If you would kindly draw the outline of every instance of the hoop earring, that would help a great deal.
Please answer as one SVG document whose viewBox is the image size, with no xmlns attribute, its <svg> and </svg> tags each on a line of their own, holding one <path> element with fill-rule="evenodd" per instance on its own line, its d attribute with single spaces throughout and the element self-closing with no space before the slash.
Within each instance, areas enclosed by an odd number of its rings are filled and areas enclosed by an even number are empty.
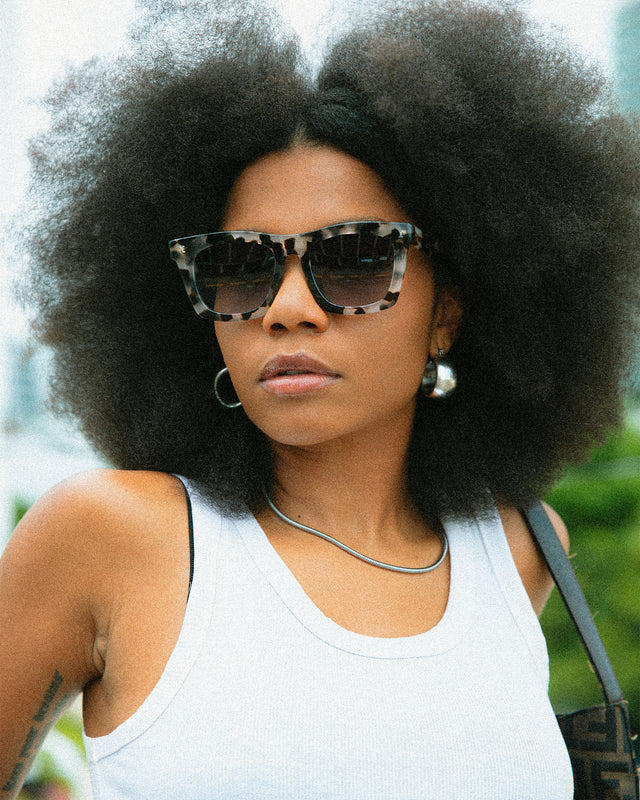
<svg viewBox="0 0 640 800">
<path fill-rule="evenodd" d="M 235 402 L 228 402 L 221 397 L 218 386 L 219 382 L 225 373 L 228 374 L 228 368 L 224 367 L 216 374 L 214 381 L 214 393 L 217 400 L 222 406 L 228 409 L 233 409 L 241 406 L 243 404 L 238 400 Z"/>
<path fill-rule="evenodd" d="M 455 390 L 457 385 L 457 377 L 455 369 L 450 361 L 444 358 L 444 351 L 440 349 L 437 360 L 431 359 L 427 362 L 421 383 L 420 389 L 424 396 L 433 399 L 444 400 L 451 396 Z"/>
</svg>

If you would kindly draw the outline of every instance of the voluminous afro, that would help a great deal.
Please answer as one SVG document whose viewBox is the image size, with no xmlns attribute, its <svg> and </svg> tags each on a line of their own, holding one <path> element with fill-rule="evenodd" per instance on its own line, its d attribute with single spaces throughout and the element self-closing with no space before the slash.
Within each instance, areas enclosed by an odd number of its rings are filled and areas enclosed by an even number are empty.
<svg viewBox="0 0 640 800">
<path fill-rule="evenodd" d="M 409 459 L 410 491 L 427 518 L 483 511 L 488 488 L 500 502 L 518 505 L 545 491 L 565 465 L 577 461 L 619 421 L 622 385 L 635 343 L 638 309 L 640 151 L 634 127 L 619 113 L 600 74 L 509 6 L 439 0 L 362 14 L 356 26 L 334 40 L 316 80 L 294 41 L 270 11 L 233 2 L 155 4 L 134 30 L 131 50 L 117 58 L 93 61 L 69 73 L 47 97 L 53 124 L 32 146 L 33 194 L 41 200 L 28 231 L 33 267 L 28 296 L 38 300 L 36 329 L 55 353 L 55 394 L 59 408 L 75 417 L 94 446 L 116 467 L 177 472 L 203 483 L 214 503 L 234 514 L 259 501 L 260 484 L 270 476 L 269 444 L 241 410 L 225 411 L 213 399 L 213 379 L 222 364 L 212 325 L 194 315 L 167 247 L 168 239 L 219 229 L 230 189 L 241 171 L 259 157 L 300 140 L 336 146 L 374 168 L 412 220 L 439 243 L 438 278 L 460 287 L 465 307 L 464 327 L 450 354 L 459 373 L 459 390 L 443 404 L 420 397 Z"/>
</svg>

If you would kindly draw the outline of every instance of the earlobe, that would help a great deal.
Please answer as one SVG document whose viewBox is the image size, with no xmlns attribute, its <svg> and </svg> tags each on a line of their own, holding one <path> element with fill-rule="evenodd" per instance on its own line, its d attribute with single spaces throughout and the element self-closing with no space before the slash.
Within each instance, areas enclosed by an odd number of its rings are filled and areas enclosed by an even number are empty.
<svg viewBox="0 0 640 800">
<path fill-rule="evenodd" d="M 438 299 L 434 313 L 432 332 L 431 351 L 432 358 L 436 358 L 440 351 L 448 352 L 451 348 L 457 337 L 463 318 L 463 308 L 459 289 L 443 289 Z"/>
</svg>

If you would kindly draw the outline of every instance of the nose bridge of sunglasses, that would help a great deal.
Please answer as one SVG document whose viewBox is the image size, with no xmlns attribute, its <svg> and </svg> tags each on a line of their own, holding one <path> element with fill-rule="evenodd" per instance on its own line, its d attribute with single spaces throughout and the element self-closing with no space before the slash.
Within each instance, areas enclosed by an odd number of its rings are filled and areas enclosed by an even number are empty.
<svg viewBox="0 0 640 800">
<path fill-rule="evenodd" d="M 307 274 L 303 268 L 300 256 L 296 253 L 285 255 L 283 273 L 278 292 L 282 290 L 284 286 L 288 286 L 293 283 L 301 289 L 303 285 L 309 290 Z"/>
<path fill-rule="evenodd" d="M 283 246 L 286 256 L 296 255 L 299 251 L 299 244 L 297 241 L 297 237 L 292 236 L 286 238 L 283 243 Z"/>
<path fill-rule="evenodd" d="M 292 256 L 296 256 L 301 260 L 305 254 L 310 241 L 308 235 L 292 235 L 282 239 L 281 244 L 286 257 Z"/>
<path fill-rule="evenodd" d="M 283 252 L 282 256 L 284 261 L 285 275 L 296 265 L 303 271 L 301 266 L 302 260 L 305 256 L 308 243 L 307 237 L 299 235 L 291 235 L 279 241 Z"/>
<path fill-rule="evenodd" d="M 305 253 L 307 243 L 304 239 L 298 241 L 292 237 L 285 242 L 285 254 L 282 275 L 275 295 L 273 299 L 272 304 L 286 298 L 298 303 L 302 300 L 317 305 L 316 292 L 315 287 L 310 286 L 311 277 L 303 266 L 302 259 Z"/>
</svg>

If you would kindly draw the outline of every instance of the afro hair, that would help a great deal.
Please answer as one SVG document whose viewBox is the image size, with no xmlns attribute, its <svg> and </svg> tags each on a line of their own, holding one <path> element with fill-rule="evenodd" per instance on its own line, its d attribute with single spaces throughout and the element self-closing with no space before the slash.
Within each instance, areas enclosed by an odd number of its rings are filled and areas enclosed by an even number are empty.
<svg viewBox="0 0 640 800">
<path fill-rule="evenodd" d="M 169 239 L 218 229 L 234 180 L 255 160 L 300 140 L 334 146 L 363 161 L 377 173 L 414 222 L 439 243 L 438 276 L 458 287 L 464 300 L 465 324 L 450 354 L 459 373 L 459 390 L 443 403 L 419 397 L 409 458 L 411 495 L 428 519 L 482 512 L 489 490 L 499 502 L 516 506 L 545 491 L 566 465 L 577 462 L 619 422 L 623 389 L 638 334 L 640 150 L 636 128 L 620 112 L 601 73 L 510 5 L 459 0 L 407 3 L 362 15 L 349 29 L 336 34 L 316 77 L 305 61 L 295 38 L 265 6 L 227 2 L 154 3 L 132 32 L 132 48 L 117 57 L 92 61 L 69 72 L 46 97 L 52 125 L 32 143 L 32 197 L 38 198 L 26 229 L 32 267 L 25 293 L 34 304 L 37 333 L 55 353 L 54 390 L 58 409 L 76 418 L 90 441 L 115 467 L 178 472 L 203 484 L 214 504 L 233 514 L 259 502 L 261 484 L 270 479 L 270 445 L 242 411 L 223 410 L 213 398 L 213 378 L 223 365 L 212 325 L 194 314 L 166 245 Z"/>
</svg>

